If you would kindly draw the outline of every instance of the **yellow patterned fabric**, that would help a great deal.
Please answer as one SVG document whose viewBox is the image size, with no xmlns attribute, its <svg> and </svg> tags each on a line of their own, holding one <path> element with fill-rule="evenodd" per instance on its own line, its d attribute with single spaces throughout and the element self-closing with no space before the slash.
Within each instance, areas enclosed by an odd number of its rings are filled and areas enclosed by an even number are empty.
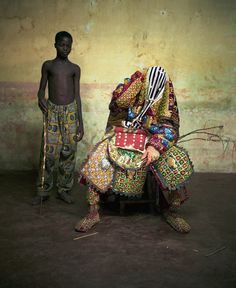
<svg viewBox="0 0 236 288">
<path fill-rule="evenodd" d="M 57 179 L 58 193 L 61 194 L 65 192 L 71 191 L 74 180 L 74 174 L 76 159 L 77 142 L 75 142 L 76 131 L 79 124 L 78 120 L 76 100 L 66 105 L 57 105 L 48 100 L 48 111 L 46 119 L 46 140 L 43 134 L 40 157 L 41 164 L 45 156 L 45 170 L 40 169 L 39 179 L 42 179 L 42 172 L 43 174 L 43 184 L 38 182 L 38 195 L 43 196 L 48 196 L 51 189 L 52 189 L 54 180 L 53 172 L 58 160 L 59 170 L 58 168 Z M 46 151 L 44 151 L 44 140 L 46 143 Z"/>
<path fill-rule="evenodd" d="M 77 144 L 74 139 L 76 135 L 76 130 L 78 125 L 77 108 L 76 102 L 66 105 L 57 105 L 48 100 L 48 105 L 47 128 L 47 156 L 59 157 L 60 152 L 64 146 L 68 146 L 71 150 L 76 151 Z"/>
<path fill-rule="evenodd" d="M 75 230 L 78 232 L 87 232 L 89 230 L 98 223 L 100 222 L 100 217 L 98 213 L 94 215 L 93 214 L 89 214 L 81 220 L 75 225 Z"/>
<path fill-rule="evenodd" d="M 141 165 L 141 153 L 136 155 L 129 151 L 119 150 L 112 142 L 107 147 L 109 139 L 104 142 L 100 142 L 95 148 L 82 168 L 81 173 L 87 180 L 93 186 L 100 191 L 103 192 L 110 189 L 117 193 L 122 193 L 126 195 L 137 195 L 141 194 L 146 175 L 146 171 Z M 167 151 L 177 142 L 179 134 L 179 119 L 177 103 L 172 82 L 168 76 L 167 76 L 163 95 L 159 94 L 161 98 L 148 108 L 142 116 L 139 129 L 144 129 L 148 135 L 148 140 L 145 149 L 148 145 L 152 146 L 162 154 Z M 119 127 L 129 127 L 124 123 L 134 120 L 146 105 L 145 101 L 148 100 L 149 79 L 147 70 L 137 71 L 129 78 L 125 78 L 124 83 L 118 85 L 114 91 L 112 97 L 109 107 L 110 112 L 106 129 L 106 132 L 113 132 L 114 126 Z"/>
<path fill-rule="evenodd" d="M 167 81 L 165 86 L 165 90 L 163 94 L 162 98 L 159 102 L 159 104 L 157 101 L 157 110 L 156 108 L 157 119 L 161 117 L 166 117 L 170 118 L 171 116 L 171 111 L 169 109 L 169 82 Z"/>
<path fill-rule="evenodd" d="M 98 191 L 96 191 L 90 187 L 89 186 L 87 193 L 87 199 L 90 206 L 94 205 L 98 208 L 96 209 L 100 208 L 98 207 L 99 199 L 99 194 L 96 192 Z"/>
<path fill-rule="evenodd" d="M 156 113 L 157 113 L 159 121 L 160 120 L 167 119 L 177 126 L 179 126 L 179 118 L 177 104 L 176 96 L 175 95 L 173 85 L 171 80 L 169 79 L 166 83 L 165 88 L 165 92 L 164 90 L 163 96 L 160 102 Z M 155 109 L 155 107 L 152 108 Z"/>
<path fill-rule="evenodd" d="M 107 151 L 108 139 L 98 143 L 92 151 L 85 162 L 82 166 L 80 173 L 80 175 L 84 177 L 88 182 L 90 184 L 101 192 L 106 192 L 110 187 L 112 182 L 114 170 L 113 166 L 110 163 L 108 159 Z"/>
<path fill-rule="evenodd" d="M 124 84 L 119 84 L 113 93 L 113 100 L 119 108 L 126 109 L 131 105 L 133 106 L 136 101 L 136 97 L 140 92 L 143 87 L 144 81 L 144 75 L 141 71 L 137 71 L 130 77 L 132 78 L 127 78 L 124 80 Z M 141 103 L 138 104 L 142 104 L 142 101 Z M 143 93 L 144 92 L 140 93 L 143 94 Z"/>
<path fill-rule="evenodd" d="M 116 102 L 118 106 L 123 108 L 127 108 L 131 105 L 134 105 L 135 99 L 136 101 L 136 96 L 140 91 L 142 87 L 142 79 L 140 78 L 137 79 L 132 83 L 128 89 L 122 94 L 122 97 L 118 98 Z"/>
<path fill-rule="evenodd" d="M 118 166 L 120 162 L 117 165 L 115 159 L 110 160 L 110 154 L 108 153 L 108 149 L 109 139 L 105 139 L 104 141 L 98 143 L 92 151 L 82 166 L 80 173 L 86 180 L 91 186 L 100 192 L 103 193 L 110 189 L 116 193 L 123 194 L 127 196 L 137 196 L 143 193 L 142 189 L 145 181 L 146 175 L 146 167 L 138 167 L 136 166 L 128 167 L 132 169 L 127 169 L 127 167 L 123 169 Z M 92 205 L 97 203 L 97 193 L 89 193 L 88 201 Z M 137 153 L 141 155 L 141 152 L 131 151 L 126 151 L 129 153 Z M 123 154 L 119 155 L 122 157 Z"/>
<path fill-rule="evenodd" d="M 147 144 L 152 146 L 158 150 L 161 154 L 177 142 L 179 131 L 179 117 L 176 97 L 171 79 L 167 76 L 164 92 L 161 98 L 150 107 L 145 116 L 142 124 L 143 128 L 150 132 L 151 136 Z M 113 93 L 113 97 L 109 106 L 110 112 L 107 127 L 107 131 L 113 127 L 111 126 L 122 126 L 124 121 L 129 120 L 129 115 L 133 115 L 134 118 L 141 110 L 147 97 L 148 77 L 147 69 L 142 71 L 136 71 L 129 80 L 125 79 L 124 84 L 119 84 L 117 88 Z"/>
<path fill-rule="evenodd" d="M 176 213 L 171 212 L 167 212 L 163 214 L 164 218 L 169 225 L 175 230 L 178 232 L 183 233 L 189 233 L 191 229 L 191 227 L 187 221 L 182 217 Z"/>
</svg>

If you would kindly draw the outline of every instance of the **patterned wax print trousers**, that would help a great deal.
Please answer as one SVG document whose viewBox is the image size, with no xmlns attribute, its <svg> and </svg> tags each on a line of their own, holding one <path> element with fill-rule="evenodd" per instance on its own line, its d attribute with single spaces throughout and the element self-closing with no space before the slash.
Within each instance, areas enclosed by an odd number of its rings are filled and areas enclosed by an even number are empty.
<svg viewBox="0 0 236 288">
<path fill-rule="evenodd" d="M 74 176 L 76 157 L 77 144 L 74 140 L 74 136 L 76 135 L 77 126 L 79 125 L 78 121 L 77 108 L 76 102 L 66 105 L 58 105 L 54 104 L 48 100 L 48 110 L 46 128 L 46 149 L 44 149 L 44 136 L 42 140 L 40 158 L 40 170 L 38 182 L 38 195 L 43 196 L 48 196 L 53 186 L 53 174 L 56 162 L 58 161 L 57 186 L 59 194 L 65 192 L 69 193 L 71 191 L 74 181 Z M 43 160 L 45 163 L 45 169 L 43 169 Z M 44 160 L 44 155 L 46 156 Z"/>
</svg>

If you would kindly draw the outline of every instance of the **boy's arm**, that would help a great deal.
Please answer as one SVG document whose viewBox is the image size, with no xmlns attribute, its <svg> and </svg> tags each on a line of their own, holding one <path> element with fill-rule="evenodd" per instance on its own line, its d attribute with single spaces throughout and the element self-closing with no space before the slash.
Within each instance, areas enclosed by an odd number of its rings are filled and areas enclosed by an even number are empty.
<svg viewBox="0 0 236 288">
<path fill-rule="evenodd" d="M 43 113 L 47 113 L 47 103 L 45 97 L 45 91 L 48 79 L 48 61 L 47 61 L 43 63 L 41 71 L 41 78 L 38 92 L 37 97 L 38 95 L 38 103 L 39 107 Z"/>
<path fill-rule="evenodd" d="M 78 116 L 79 124 L 77 130 L 77 142 L 79 142 L 83 137 L 84 133 L 83 120 L 82 113 L 82 109 L 80 93 L 80 79 L 81 71 L 79 66 L 77 65 L 76 64 L 76 69 L 74 82 L 75 88 L 75 97 L 77 105 L 78 112 Z"/>
</svg>

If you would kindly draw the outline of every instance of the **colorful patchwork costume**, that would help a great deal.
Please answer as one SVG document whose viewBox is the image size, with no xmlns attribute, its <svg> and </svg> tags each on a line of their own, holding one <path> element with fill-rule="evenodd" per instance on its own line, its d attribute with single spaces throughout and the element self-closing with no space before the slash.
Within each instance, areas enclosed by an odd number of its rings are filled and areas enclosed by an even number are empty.
<svg viewBox="0 0 236 288">
<path fill-rule="evenodd" d="M 77 149 L 77 144 L 74 139 L 78 123 L 77 110 L 77 106 L 75 100 L 73 103 L 66 105 L 58 105 L 54 104 L 48 100 L 47 130 L 46 137 L 46 155 L 44 175 L 44 179 L 43 190 L 40 182 L 38 188 L 38 195 L 43 196 L 48 196 L 50 191 L 53 186 L 53 171 L 57 160 L 59 162 L 57 182 L 58 192 L 59 196 L 62 193 L 69 193 L 71 190 L 73 185 L 74 179 L 75 162 L 76 162 L 75 154 Z M 41 154 L 41 158 L 40 162 L 42 162 L 43 152 L 43 142 L 42 140 Z M 39 179 L 41 179 L 41 175 L 39 175 Z"/>
<path fill-rule="evenodd" d="M 153 172 L 156 180 L 161 187 L 161 198 L 165 212 L 180 206 L 188 197 L 184 185 L 185 181 L 192 172 L 192 166 L 190 162 L 183 168 L 179 163 L 185 156 L 185 152 L 174 145 L 177 142 L 179 134 L 179 115 L 176 98 L 172 82 L 166 73 L 163 68 L 154 66 L 144 70 L 135 72 L 131 77 L 124 80 L 124 84 L 119 84 L 113 93 L 112 99 L 109 106 L 110 112 L 105 135 L 101 141 L 97 144 L 81 167 L 80 174 L 82 178 L 89 185 L 88 194 L 88 200 L 90 207 L 90 214 L 77 224 L 75 228 L 78 231 L 86 231 L 99 221 L 98 206 L 99 194 L 109 191 L 114 193 L 131 197 L 140 196 L 143 192 L 143 186 L 149 169 Z M 167 222 L 178 231 L 183 232 L 188 232 L 191 228 L 183 219 L 173 214 L 165 213 Z M 147 168 L 143 163 L 141 158 L 145 150 L 148 146 L 152 146 L 159 151 L 160 155 L 159 161 L 153 162 Z M 170 150 L 172 155 L 163 157 L 172 146 L 174 151 Z M 168 169 L 171 169 L 171 178 Z"/>
</svg>

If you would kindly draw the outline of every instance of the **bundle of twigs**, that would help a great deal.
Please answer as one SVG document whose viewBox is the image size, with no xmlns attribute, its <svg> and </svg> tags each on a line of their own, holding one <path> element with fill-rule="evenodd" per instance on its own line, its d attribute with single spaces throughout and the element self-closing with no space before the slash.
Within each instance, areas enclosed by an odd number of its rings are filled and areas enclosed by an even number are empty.
<svg viewBox="0 0 236 288">
<path fill-rule="evenodd" d="M 236 150 L 236 140 L 232 139 L 231 138 L 226 136 L 222 136 L 216 133 L 208 132 L 211 130 L 217 129 L 221 129 L 222 130 L 224 126 L 222 125 L 218 126 L 216 126 L 204 128 L 197 129 L 190 132 L 179 137 L 178 143 L 182 143 L 187 142 L 194 140 L 198 140 L 216 142 L 221 142 L 222 144 L 223 149 L 224 153 L 225 153 L 230 143 L 234 144 L 233 145 L 232 156 L 233 158 L 233 154 Z M 184 140 L 181 140 L 184 138 L 194 134 L 198 136 Z"/>
</svg>

